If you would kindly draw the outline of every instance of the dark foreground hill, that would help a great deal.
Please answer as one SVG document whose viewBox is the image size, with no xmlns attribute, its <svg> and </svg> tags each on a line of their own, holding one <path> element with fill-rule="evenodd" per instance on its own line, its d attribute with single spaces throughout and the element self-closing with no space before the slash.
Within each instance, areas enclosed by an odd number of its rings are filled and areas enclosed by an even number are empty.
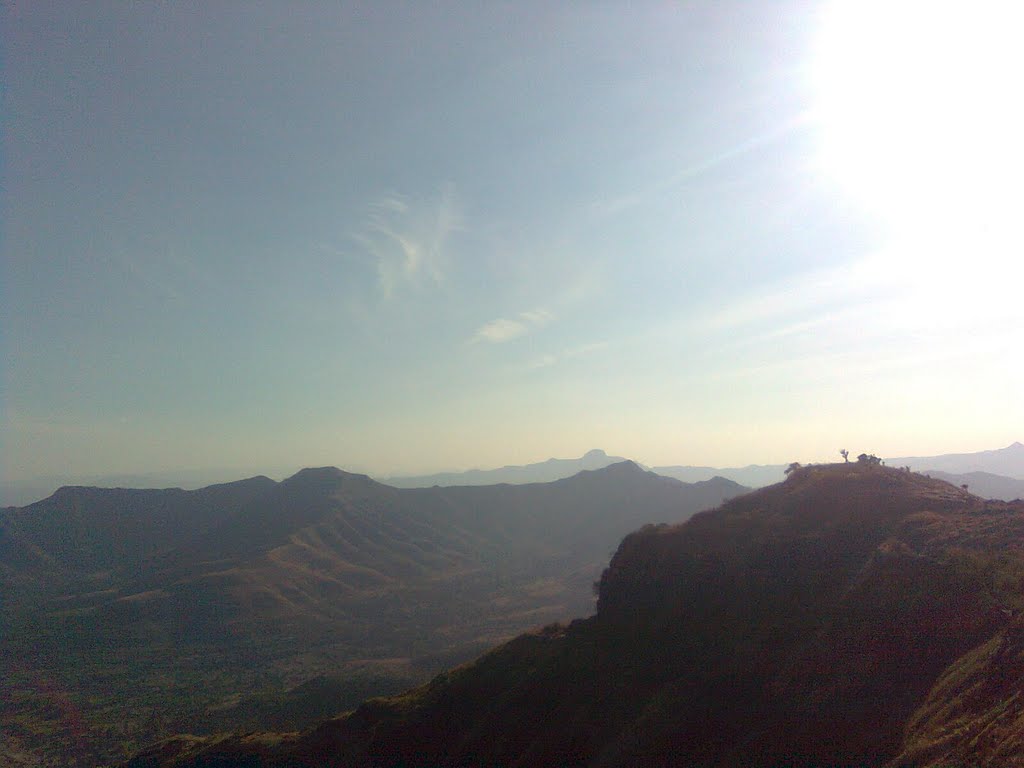
<svg viewBox="0 0 1024 768">
<path fill-rule="evenodd" d="M 834 465 L 799 469 L 785 482 L 736 499 L 680 525 L 647 526 L 625 538 L 601 579 L 597 615 L 523 636 L 404 695 L 368 701 L 353 712 L 301 733 L 168 740 L 133 759 L 130 766 L 625 766 L 640 765 L 721 766 L 1024 766 L 1024 504 L 981 500 L 939 480 L 883 467 Z"/>
<path fill-rule="evenodd" d="M 401 691 L 524 630 L 592 611 L 593 585 L 623 534 L 649 521 L 678 521 L 746 490 L 724 479 L 689 485 L 651 474 L 628 462 L 546 484 L 399 490 L 334 468 L 307 469 L 278 484 L 263 477 L 195 491 L 65 488 L 40 503 L 0 512 L 0 727 L 5 743 L 63 765 L 96 765 L 122 757 L 158 737 L 185 729 L 233 729 L 270 721 L 278 727 L 300 727 L 355 705 L 367 696 Z"/>
</svg>

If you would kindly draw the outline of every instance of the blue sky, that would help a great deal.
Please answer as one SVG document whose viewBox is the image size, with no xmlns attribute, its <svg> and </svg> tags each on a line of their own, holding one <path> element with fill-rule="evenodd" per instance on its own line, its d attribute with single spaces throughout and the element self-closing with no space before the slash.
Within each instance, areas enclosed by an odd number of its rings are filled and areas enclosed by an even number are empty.
<svg viewBox="0 0 1024 768">
<path fill-rule="evenodd" d="M 614 4 L 233 3 L 9 5 L 4 21 L 3 480 L 220 467 L 256 471 L 329 463 L 384 474 L 529 462 L 599 447 L 649 463 L 737 464 L 829 459 L 842 446 L 894 456 L 999 447 L 1022 437 L 1022 355 L 1019 110 L 1006 87 L 1016 64 L 999 3 L 968 11 L 869 15 L 874 4 L 717 2 Z"/>
</svg>

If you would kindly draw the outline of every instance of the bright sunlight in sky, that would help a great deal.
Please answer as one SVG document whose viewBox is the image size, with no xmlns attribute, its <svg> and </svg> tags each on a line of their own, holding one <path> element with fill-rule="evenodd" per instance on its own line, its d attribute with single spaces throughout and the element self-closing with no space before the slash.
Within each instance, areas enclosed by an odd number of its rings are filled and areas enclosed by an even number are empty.
<svg viewBox="0 0 1024 768">
<path fill-rule="evenodd" d="M 879 316 L 894 326 L 915 327 L 923 317 L 949 345 L 989 345 L 990 353 L 1006 359 L 1005 376 L 1018 385 L 1024 381 L 1024 368 L 1017 353 L 1024 325 L 1021 285 L 1024 278 L 1024 235 L 1020 214 L 1024 207 L 1024 101 L 1020 97 L 1024 55 L 1017 33 L 1024 27 L 1024 5 L 1007 2 L 857 2 L 842 0 L 824 6 L 807 68 L 814 95 L 811 113 L 820 130 L 820 163 L 846 193 L 878 221 L 885 236 L 880 250 L 866 257 L 867 269 L 899 290 L 898 299 Z"/>
<path fill-rule="evenodd" d="M 912 269 L 920 273 L 948 272 L 953 285 L 982 292 L 972 304 L 980 311 L 992 301 L 992 289 L 1003 298 L 1017 298 L 1004 291 L 1018 290 L 1024 246 L 1019 215 L 1024 208 L 1024 100 L 1020 98 L 1024 56 L 1018 33 L 1024 28 L 1024 5 L 1008 2 L 857 2 L 846 0 L 825 6 L 808 68 L 815 95 L 812 113 L 822 129 L 821 163 L 861 204 L 881 218 Z M 979 264 L 1006 269 L 1005 279 L 992 285 L 977 268 Z"/>
<path fill-rule="evenodd" d="M 55 484 L 114 474 L 224 470 L 224 478 L 327 464 L 384 475 L 524 463 L 601 448 L 649 464 L 733 465 L 829 460 L 841 446 L 886 457 L 1001 448 L 1024 435 L 1022 257 L 1022 5 L 1015 2 L 732 1 L 667 4 L 514 3 L 7 4 L 3 21 L 4 98 L 2 475 L 4 485 Z"/>
</svg>

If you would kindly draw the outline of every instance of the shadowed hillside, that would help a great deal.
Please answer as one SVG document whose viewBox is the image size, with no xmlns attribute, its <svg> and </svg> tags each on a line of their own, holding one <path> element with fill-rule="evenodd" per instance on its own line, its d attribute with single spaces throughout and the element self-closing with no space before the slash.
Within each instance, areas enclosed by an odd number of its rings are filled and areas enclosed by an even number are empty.
<svg viewBox="0 0 1024 768">
<path fill-rule="evenodd" d="M 6 599 L 0 609 L 3 634 L 0 722 L 12 743 L 69 764 L 92 765 L 123 756 L 144 743 L 185 728 L 231 729 L 267 721 L 294 728 L 352 707 L 366 696 L 400 691 L 521 631 L 593 610 L 592 586 L 623 534 L 649 521 L 679 520 L 746 490 L 722 479 L 689 485 L 654 475 L 628 461 L 545 485 L 397 489 L 333 468 L 306 469 L 279 484 L 263 478 L 195 491 L 68 488 L 30 507 L 5 510 L 0 520 L 0 577 Z"/>
<path fill-rule="evenodd" d="M 402 696 L 369 701 L 353 712 L 304 733 L 170 741 L 137 757 L 130 765 L 141 766 L 657 765 L 709 766 L 1022 765 L 1017 692 L 1022 683 L 1020 615 L 1024 607 L 1024 504 L 983 501 L 941 481 L 878 466 L 833 465 L 798 469 L 786 482 L 743 496 L 679 525 L 647 526 L 625 538 L 601 579 L 597 616 L 520 637 Z"/>
</svg>

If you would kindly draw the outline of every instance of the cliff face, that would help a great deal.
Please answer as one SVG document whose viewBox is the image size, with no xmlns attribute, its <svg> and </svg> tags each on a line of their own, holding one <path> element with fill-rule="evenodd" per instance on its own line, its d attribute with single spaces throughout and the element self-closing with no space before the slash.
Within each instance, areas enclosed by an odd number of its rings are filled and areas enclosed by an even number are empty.
<svg viewBox="0 0 1024 768">
<path fill-rule="evenodd" d="M 1018 759 L 1020 751 L 1016 696 L 1023 678 L 1017 614 L 1024 606 L 1024 503 L 984 502 L 940 481 L 881 467 L 837 465 L 799 469 L 786 482 L 733 500 L 680 526 L 647 526 L 625 538 L 601 579 L 597 616 L 518 638 L 477 660 L 401 697 L 374 700 L 305 734 L 282 737 L 274 747 L 254 737 L 202 744 L 174 742 L 138 757 L 133 765 L 595 765 L 806 765 L 955 764 L 958 757 Z"/>
</svg>

